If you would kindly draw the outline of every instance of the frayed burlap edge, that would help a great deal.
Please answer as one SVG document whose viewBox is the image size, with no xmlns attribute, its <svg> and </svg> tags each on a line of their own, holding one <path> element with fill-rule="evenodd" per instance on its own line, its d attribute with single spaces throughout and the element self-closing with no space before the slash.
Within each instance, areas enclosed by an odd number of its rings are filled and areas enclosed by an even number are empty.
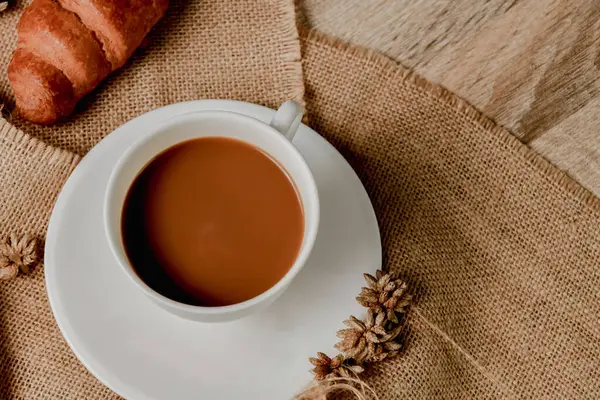
<svg viewBox="0 0 600 400">
<path fill-rule="evenodd" d="M 400 80 L 410 85 L 421 92 L 454 108 L 471 121 L 479 125 L 490 133 L 493 138 L 501 142 L 505 148 L 518 154 L 523 157 L 541 174 L 547 178 L 549 182 L 558 187 L 574 199 L 589 207 L 596 213 L 600 214 L 600 199 L 566 173 L 522 142 L 505 128 L 500 126 L 469 103 L 447 89 L 439 85 L 428 81 L 412 70 L 378 52 L 363 46 L 352 44 L 299 24 L 298 29 L 303 40 L 311 41 L 318 46 L 326 45 L 347 53 L 351 58 L 364 59 L 379 66 L 391 75 L 395 75 Z"/>
<path fill-rule="evenodd" d="M 20 146 L 29 153 L 34 156 L 41 162 L 65 162 L 70 164 L 71 169 L 75 167 L 79 162 L 81 158 L 80 156 L 63 149 L 51 146 L 40 140 L 30 136 L 14 126 L 4 118 L 0 116 L 0 140 L 12 142 L 16 146 Z"/>
<path fill-rule="evenodd" d="M 288 39 L 283 42 L 282 48 L 284 63 L 283 68 L 290 73 L 284 87 L 289 94 L 290 99 L 294 100 L 305 106 L 305 88 L 303 75 L 301 47 L 298 27 L 296 23 L 296 6 L 294 0 L 289 0 L 285 2 L 278 2 L 278 14 L 285 23 L 284 34 Z"/>
</svg>

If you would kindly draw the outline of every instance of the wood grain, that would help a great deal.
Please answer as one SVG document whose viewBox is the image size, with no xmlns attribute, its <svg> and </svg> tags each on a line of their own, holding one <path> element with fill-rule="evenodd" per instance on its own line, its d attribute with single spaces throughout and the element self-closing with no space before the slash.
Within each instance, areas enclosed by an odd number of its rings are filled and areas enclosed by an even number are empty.
<svg viewBox="0 0 600 400">
<path fill-rule="evenodd" d="M 304 0 L 300 6 L 306 24 L 340 38 L 378 50 L 463 97 L 600 196 L 600 126 L 600 70 L 600 2 L 592 0 L 491 0 L 487 1 L 451 0 Z"/>
</svg>

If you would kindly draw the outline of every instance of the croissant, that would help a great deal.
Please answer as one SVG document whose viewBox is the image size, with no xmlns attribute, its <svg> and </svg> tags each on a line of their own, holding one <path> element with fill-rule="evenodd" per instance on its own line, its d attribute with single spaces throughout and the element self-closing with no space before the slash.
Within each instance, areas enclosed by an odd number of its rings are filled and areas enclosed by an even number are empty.
<svg viewBox="0 0 600 400">
<path fill-rule="evenodd" d="M 168 0 L 33 0 L 23 13 L 17 27 L 18 38 L 17 47 L 8 68 L 8 77 L 16 98 L 16 110 L 21 117 L 34 123 L 50 124 L 71 114 L 77 102 L 96 87 L 109 73 L 123 66 L 150 30 L 165 13 L 168 5 Z"/>
</svg>

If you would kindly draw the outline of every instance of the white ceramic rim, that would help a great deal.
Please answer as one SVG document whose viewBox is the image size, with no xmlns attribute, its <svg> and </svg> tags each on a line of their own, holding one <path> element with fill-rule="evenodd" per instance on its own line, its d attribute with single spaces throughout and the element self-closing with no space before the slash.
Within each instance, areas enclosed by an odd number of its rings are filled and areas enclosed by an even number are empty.
<svg viewBox="0 0 600 400">
<path fill-rule="evenodd" d="M 225 315 L 247 309 L 266 301 L 287 287 L 305 264 L 313 248 L 317 236 L 320 217 L 319 197 L 314 177 L 308 165 L 296 147 L 280 132 L 271 126 L 249 116 L 229 111 L 195 111 L 176 116 L 168 119 L 147 135 L 130 146 L 121 157 L 110 175 L 104 200 L 103 219 L 107 240 L 112 253 L 121 268 L 129 278 L 143 293 L 167 308 L 174 308 L 184 312 L 200 315 Z M 305 227 L 307 234 L 302 244 L 301 250 L 292 266 L 284 276 L 274 285 L 266 291 L 246 301 L 226 306 L 209 307 L 190 305 L 173 300 L 157 292 L 144 282 L 134 271 L 124 252 L 121 235 L 114 232 L 121 232 L 121 227 L 115 227 L 110 217 L 115 211 L 115 203 L 109 200 L 114 197 L 115 183 L 132 155 L 144 146 L 172 124 L 194 119 L 194 120 L 215 117 L 219 118 L 224 116 L 242 120 L 246 123 L 253 124 L 272 136 L 274 140 L 280 141 L 294 157 L 306 176 L 310 185 L 306 188 L 307 196 L 314 205 L 314 212 Z M 123 204 L 118 208 L 121 213 Z M 169 147 L 176 146 L 176 142 Z"/>
</svg>

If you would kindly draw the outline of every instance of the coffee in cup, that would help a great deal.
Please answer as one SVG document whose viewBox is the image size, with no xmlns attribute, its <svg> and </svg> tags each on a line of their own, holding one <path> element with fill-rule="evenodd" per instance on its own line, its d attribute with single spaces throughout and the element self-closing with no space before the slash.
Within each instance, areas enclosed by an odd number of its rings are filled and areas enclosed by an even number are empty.
<svg viewBox="0 0 600 400">
<path fill-rule="evenodd" d="M 304 220 L 302 205 L 294 183 L 279 163 L 257 147 L 243 141 L 226 137 L 208 136 L 179 143 L 156 156 L 136 177 L 127 194 L 122 213 L 122 240 L 129 260 L 137 275 L 153 289 L 164 296 L 182 303 L 201 306 L 227 306 L 248 300 L 268 290 L 288 272 L 297 257 L 303 240 Z"/>
<path fill-rule="evenodd" d="M 204 322 L 230 321 L 253 313 L 267 306 L 283 293 L 306 263 L 317 237 L 320 209 L 316 184 L 309 167 L 294 143 L 304 110 L 299 104 L 288 100 L 277 111 L 269 123 L 247 116 L 225 111 L 205 111 L 179 115 L 165 121 L 124 152 L 110 177 L 105 197 L 104 218 L 107 241 L 118 264 L 137 289 L 166 311 L 187 319 Z"/>
</svg>

